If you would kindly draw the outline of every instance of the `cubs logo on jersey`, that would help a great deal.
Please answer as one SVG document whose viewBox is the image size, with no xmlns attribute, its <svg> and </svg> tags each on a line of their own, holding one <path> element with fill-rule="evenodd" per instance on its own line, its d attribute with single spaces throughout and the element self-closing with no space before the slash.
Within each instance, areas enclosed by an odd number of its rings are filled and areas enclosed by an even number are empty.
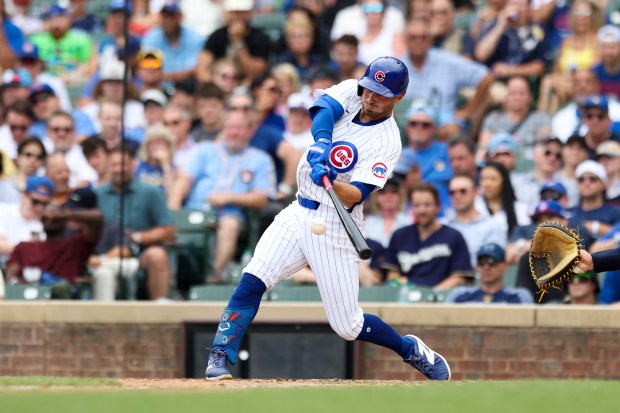
<svg viewBox="0 0 620 413">
<path fill-rule="evenodd" d="M 341 173 L 345 173 L 354 168 L 358 158 L 358 152 L 356 146 L 349 142 L 342 141 L 334 144 L 330 153 L 330 163 L 336 172 Z"/>
<path fill-rule="evenodd" d="M 386 178 L 387 174 L 387 166 L 383 163 L 380 163 L 380 162 L 373 165 L 372 170 L 373 175 L 378 178 Z"/>
</svg>

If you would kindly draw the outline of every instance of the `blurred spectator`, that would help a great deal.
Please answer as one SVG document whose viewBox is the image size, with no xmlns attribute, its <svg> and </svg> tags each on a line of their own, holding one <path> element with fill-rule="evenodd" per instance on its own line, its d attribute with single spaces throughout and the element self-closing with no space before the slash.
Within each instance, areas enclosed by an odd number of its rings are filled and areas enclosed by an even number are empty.
<svg viewBox="0 0 620 413">
<path fill-rule="evenodd" d="M 318 89 L 324 90 L 334 85 L 338 82 L 338 75 L 335 70 L 328 66 L 320 66 L 311 72 L 310 77 L 308 80 L 308 87 L 310 96 L 314 96 L 315 91 Z M 364 74 L 362 73 L 359 77 Z"/>
<path fill-rule="evenodd" d="M 72 22 L 71 24 L 72 28 L 84 31 L 92 35 L 102 30 L 102 25 L 94 15 L 88 12 L 88 0 L 70 0 L 69 10 Z"/>
<path fill-rule="evenodd" d="M 527 212 L 527 207 L 522 203 L 517 201 L 510 179 L 507 169 L 502 164 L 495 162 L 488 162 L 482 168 L 480 174 L 480 187 L 482 198 L 486 207 L 486 211 L 479 211 L 488 214 L 496 218 L 497 224 L 497 231 L 501 233 L 503 238 L 507 240 L 515 227 L 518 225 L 530 224 L 530 218 Z"/>
<path fill-rule="evenodd" d="M 552 50 L 557 53 L 563 39 L 570 35 L 571 31 L 570 24 L 570 15 L 572 3 L 568 2 L 559 2 L 555 0 L 533 0 L 531 3 L 532 15 L 532 19 L 543 26 L 547 32 Z"/>
<path fill-rule="evenodd" d="M 577 200 L 577 181 L 575 176 L 575 172 L 578 165 L 589 158 L 589 149 L 584 138 L 576 135 L 570 137 L 562 147 L 562 154 L 563 166 L 560 172 L 564 179 L 563 182 L 567 183 L 569 188 L 571 189 L 571 198 L 573 202 Z"/>
<path fill-rule="evenodd" d="M 27 36 L 38 32 L 42 30 L 43 24 L 39 16 L 32 15 L 32 0 L 13 0 L 12 9 L 10 12 L 10 21 L 21 30 L 22 33 Z M 4 14 L 3 18 L 9 17 Z M 4 7 L 1 4 L 0 8 Z"/>
<path fill-rule="evenodd" d="M 508 0 L 506 6 L 497 16 L 495 22 L 481 33 L 474 50 L 476 60 L 483 62 L 490 68 L 496 78 L 503 79 L 516 76 L 531 77 L 540 77 L 544 72 L 546 66 L 550 64 L 552 57 L 552 53 L 549 41 L 546 36 L 544 29 L 532 21 L 529 5 L 529 0 Z"/>
<path fill-rule="evenodd" d="M 267 125 L 260 125 L 257 121 L 257 115 L 252 97 L 246 93 L 238 93 L 231 96 L 228 103 L 228 111 L 231 112 L 239 111 L 249 118 L 252 128 L 256 128 L 249 145 L 262 150 L 269 154 L 276 168 L 276 179 L 278 184 L 276 196 L 276 200 L 281 200 L 286 199 L 295 193 L 296 183 L 296 171 L 300 158 L 300 154 L 291 143 L 284 139 L 282 133 L 278 130 Z"/>
<path fill-rule="evenodd" d="M 197 107 L 196 109 L 195 94 L 198 82 L 193 78 L 188 78 L 184 80 L 175 82 L 173 87 L 167 89 L 166 92 L 169 96 L 169 106 L 174 106 L 182 109 L 189 113 L 192 120 L 197 117 L 196 115 Z"/>
<path fill-rule="evenodd" d="M 569 210 L 572 220 L 582 221 L 592 238 L 596 239 L 602 235 L 606 234 L 616 223 L 620 221 L 620 209 L 613 206 L 607 201 L 605 195 L 607 180 L 607 176 L 604 167 L 600 164 L 591 160 L 586 160 L 577 167 L 576 172 L 580 199 L 578 205 Z"/>
<path fill-rule="evenodd" d="M 455 26 L 454 22 L 455 16 L 455 6 L 453 1 L 449 0 L 431 0 L 431 31 L 433 38 L 433 46 L 454 53 L 463 55 L 463 48 L 464 38 L 467 34 L 464 28 Z"/>
<path fill-rule="evenodd" d="M 486 150 L 488 160 L 502 164 L 508 171 L 512 180 L 515 175 L 516 161 L 516 153 L 517 147 L 512 136 L 505 132 L 499 132 L 492 135 Z"/>
<path fill-rule="evenodd" d="M 104 101 L 99 104 L 98 120 L 101 127 L 101 132 L 95 136 L 104 141 L 108 150 L 121 143 L 121 133 L 122 109 L 120 104 L 112 101 Z"/>
<path fill-rule="evenodd" d="M 29 133 L 42 139 L 46 145 L 50 142 L 45 142 L 47 130 L 47 124 L 52 114 L 60 109 L 60 102 L 53 89 L 48 84 L 40 84 L 34 86 L 31 91 L 28 100 L 36 116 L 37 120 L 34 125 L 30 128 Z M 75 126 L 75 133 L 79 140 L 95 134 L 95 127 L 89 116 L 81 110 L 74 109 L 71 113 Z"/>
<path fill-rule="evenodd" d="M 50 118 L 47 125 L 47 135 L 51 141 L 54 149 L 49 151 L 64 154 L 71 173 L 70 185 L 75 186 L 80 183 L 87 182 L 93 183 L 97 182 L 98 178 L 97 172 L 91 168 L 86 160 L 79 144 L 76 138 L 74 122 L 72 117 L 69 113 L 61 111 L 56 111 Z"/>
<path fill-rule="evenodd" d="M 280 93 L 278 97 L 275 112 L 286 119 L 288 115 L 288 100 L 291 95 L 300 91 L 301 83 L 299 74 L 293 65 L 286 63 L 280 63 L 282 64 L 275 65 L 271 71 L 271 75 L 275 78 Z"/>
<path fill-rule="evenodd" d="M 584 135 L 585 141 L 589 149 L 589 154 L 591 159 L 595 158 L 598 146 L 604 142 L 612 140 L 620 143 L 620 136 L 611 131 L 611 120 L 609 116 L 609 110 L 608 99 L 602 95 L 595 95 L 586 98 L 582 106 L 582 117 L 583 123 L 587 128 L 587 133 Z"/>
<path fill-rule="evenodd" d="M 492 242 L 501 246 L 505 246 L 507 241 L 504 233 L 497 230 L 497 223 L 495 219 L 488 215 L 480 213 L 476 208 L 477 186 L 474 177 L 467 175 L 456 175 L 450 180 L 449 187 L 449 191 L 454 211 L 455 212 L 441 222 L 460 232 L 466 242 L 470 256 L 472 266 L 476 266 L 476 253 L 481 248 L 483 244 Z"/>
<path fill-rule="evenodd" d="M 67 164 L 64 154 L 59 152 L 57 153 L 53 153 L 48 156 L 46 166 L 46 176 L 51 179 L 54 184 L 54 192 L 51 204 L 59 207 L 64 205 L 68 201 L 72 191 L 70 184 L 71 173 Z"/>
<path fill-rule="evenodd" d="M 25 101 L 29 95 L 29 90 L 32 86 L 32 80 L 30 74 L 24 69 L 8 69 L 2 73 L 2 79 L 0 85 L 0 107 L 6 107 L 18 101 Z"/>
<path fill-rule="evenodd" d="M 0 261 L 3 265 L 17 244 L 23 241 L 30 241 L 34 240 L 45 239 L 45 235 L 41 221 L 45 209 L 50 202 L 54 191 L 54 186 L 50 178 L 33 175 L 28 178 L 19 203 L 0 203 Z"/>
<path fill-rule="evenodd" d="M 27 179 L 31 176 L 37 174 L 45 165 L 47 153 L 43 144 L 37 137 L 28 137 L 19 143 L 17 150 L 17 156 L 14 161 L 15 163 L 15 173 L 0 180 L 2 184 L 0 192 L 0 203 L 15 203 L 19 204 L 21 202 L 22 194 L 26 187 Z M 2 163 L 3 175 L 7 175 L 6 172 L 10 165 L 10 161 L 8 157 L 3 156 Z"/>
<path fill-rule="evenodd" d="M 50 73 L 58 76 L 68 83 L 84 82 L 88 73 L 90 59 L 93 52 L 93 43 L 91 38 L 83 31 L 71 28 L 71 20 L 68 10 L 58 5 L 52 5 L 44 15 L 44 25 L 45 31 L 33 34 L 31 38 L 32 43 L 36 45 L 39 51 L 40 57 L 45 63 Z"/>
<path fill-rule="evenodd" d="M 359 59 L 359 40 L 354 35 L 346 34 L 335 40 L 332 46 L 332 50 L 331 55 L 334 62 L 338 69 L 338 80 L 341 81 L 354 78 L 359 78 L 358 74 L 361 69 L 365 70 L 365 66 Z"/>
<path fill-rule="evenodd" d="M 17 51 L 21 49 L 24 41 L 24 37 L 20 29 L 16 25 L 12 23 L 6 11 L 4 1 L 0 1 L 0 18 L 2 26 L 0 32 L 0 69 L 13 67 L 15 62 L 15 55 Z"/>
<path fill-rule="evenodd" d="M 310 54 L 321 57 L 324 59 L 330 59 L 329 50 L 329 27 L 322 26 L 321 17 L 312 11 L 313 7 L 308 7 L 299 2 L 287 10 L 286 15 L 285 26 L 292 22 L 299 24 L 305 24 L 309 23 L 313 29 L 311 46 L 310 47 Z M 275 53 L 279 55 L 287 48 L 286 42 L 287 42 L 285 30 L 284 29 L 280 37 L 275 43 Z"/>
<path fill-rule="evenodd" d="M 222 140 L 215 143 L 203 142 L 198 147 L 198 151 L 189 163 L 185 165 L 169 197 L 169 207 L 174 210 L 180 209 L 183 204 L 187 209 L 214 210 L 218 213 L 215 259 L 213 267 L 213 274 L 208 275 L 207 282 L 219 283 L 227 281 L 225 270 L 232 259 L 237 247 L 238 238 L 243 226 L 244 217 L 243 208 L 260 209 L 266 207 L 275 190 L 275 177 L 273 163 L 267 154 L 249 146 L 252 135 L 252 126 L 251 119 L 241 111 L 231 111 L 226 118 L 222 132 Z"/>
<path fill-rule="evenodd" d="M 221 130 L 224 118 L 225 102 L 225 97 L 223 91 L 213 83 L 203 83 L 198 86 L 195 96 L 196 98 L 197 110 L 199 117 L 199 123 L 191 130 L 190 137 L 193 141 L 198 143 L 204 141 L 214 141 Z"/>
<path fill-rule="evenodd" d="M 226 57 L 232 58 L 239 64 L 242 74 L 240 78 L 250 80 L 267 70 L 271 39 L 262 31 L 249 25 L 252 16 L 253 0 L 224 0 L 223 5 L 225 12 L 226 25 L 216 30 L 210 35 L 198 57 L 198 63 L 196 69 L 196 77 L 199 82 L 212 81 L 211 67 L 214 61 Z"/>
<path fill-rule="evenodd" d="M 281 132 L 284 132 L 285 128 L 284 118 L 275 112 L 279 97 L 282 92 L 279 88 L 275 77 L 268 73 L 257 76 L 251 83 L 251 91 L 255 98 L 255 105 L 257 116 L 257 121 L 259 125 L 266 125 L 277 129 Z"/>
<path fill-rule="evenodd" d="M 3 115 L 4 123 L 0 128 L 0 149 L 8 156 L 12 159 L 16 159 L 18 145 L 26 139 L 29 135 L 29 131 L 36 119 L 34 113 L 28 104 L 22 100 L 5 107 Z"/>
<path fill-rule="evenodd" d="M 580 305 L 591 305 L 598 304 L 598 296 L 600 291 L 597 274 L 590 271 L 582 274 L 574 274 L 568 284 L 568 294 L 565 303 L 567 304 Z"/>
<path fill-rule="evenodd" d="M 110 177 L 109 164 L 108 158 L 109 150 L 104 141 L 97 137 L 89 137 L 82 141 L 80 145 L 85 158 L 90 166 L 97 172 L 98 180 L 92 184 L 95 186 L 101 185 L 109 182 Z"/>
<path fill-rule="evenodd" d="M 181 22 L 183 16 L 177 0 L 165 0 L 160 10 L 161 22 L 161 27 L 155 27 L 145 34 L 141 43 L 143 50 L 160 50 L 163 55 L 163 61 L 164 81 L 179 81 L 195 75 L 200 49 L 204 42 L 203 36 L 193 30 L 183 26 Z"/>
<path fill-rule="evenodd" d="M 286 129 L 284 133 L 284 138 L 289 142 L 299 151 L 303 153 L 307 149 L 315 142 L 311 131 L 312 121 L 309 110 L 314 103 L 314 99 L 308 95 L 303 93 L 295 93 L 290 95 L 288 102 L 288 116 L 286 120 Z"/>
<path fill-rule="evenodd" d="M 532 110 L 532 95 L 528 80 L 523 77 L 510 77 L 507 82 L 507 91 L 502 110 L 491 111 L 484 119 L 478 144 L 483 148 L 487 146 L 493 134 L 500 132 L 506 132 L 512 136 L 516 145 L 513 151 L 518 150 L 527 159 L 532 159 L 532 148 L 537 138 L 544 134 L 548 134 L 551 129 L 551 119 L 546 113 Z"/>
<path fill-rule="evenodd" d="M 448 154 L 450 165 L 454 174 L 464 174 L 473 177 L 477 183 L 479 175 L 479 167 L 476 158 L 476 144 L 472 139 L 466 136 L 457 136 L 449 141 L 448 146 Z"/>
<path fill-rule="evenodd" d="M 123 209 L 123 223 L 127 230 L 129 240 L 139 251 L 140 266 L 146 270 L 147 276 L 147 286 L 149 298 L 161 302 L 167 302 L 170 284 L 170 269 L 167 252 L 162 245 L 172 240 L 174 229 L 170 213 L 166 206 L 166 202 L 160 190 L 153 186 L 133 180 L 133 173 L 135 166 L 135 159 L 131 151 L 118 145 L 110 153 L 109 160 L 111 181 L 95 189 L 97 196 L 98 208 L 102 211 L 106 225 L 110 225 L 121 222 L 120 197 L 124 196 Z"/>
<path fill-rule="evenodd" d="M 606 25 L 599 29 L 597 36 L 601 51 L 601 62 L 592 68 L 598 79 L 601 86 L 601 93 L 605 95 L 611 95 L 617 98 L 620 97 L 620 28 L 612 25 Z"/>
<path fill-rule="evenodd" d="M 408 21 L 412 19 L 423 19 L 431 22 L 432 14 L 432 5 L 430 1 L 424 0 L 408 0 L 406 6 L 406 17 Z"/>
<path fill-rule="evenodd" d="M 18 60 L 17 67 L 27 70 L 35 84 L 47 84 L 53 89 L 60 102 L 60 107 L 64 110 L 70 111 L 72 106 L 65 82 L 59 78 L 46 71 L 45 62 L 40 59 L 37 47 L 33 44 L 29 42 L 24 42 L 22 48 L 17 53 Z"/>
<path fill-rule="evenodd" d="M 600 164 L 604 166 L 607 175 L 606 196 L 607 199 L 614 201 L 620 196 L 620 144 L 616 141 L 606 141 L 599 145 L 596 151 L 596 159 Z"/>
<path fill-rule="evenodd" d="M 191 0 L 181 0 L 180 5 L 183 15 L 183 24 L 187 27 L 197 32 L 206 38 L 214 31 L 223 24 L 223 17 L 222 2 L 215 0 L 203 0 L 199 1 Z M 149 7 L 154 7 L 158 1 L 149 1 Z"/>
<path fill-rule="evenodd" d="M 90 118 L 97 132 L 101 132 L 101 126 L 98 117 L 101 102 L 107 100 L 121 104 L 124 102 L 125 122 L 125 131 L 144 127 L 145 122 L 142 102 L 138 102 L 139 96 L 136 89 L 130 81 L 127 85 L 127 100 L 124 101 L 124 77 L 125 63 L 115 59 L 113 59 L 102 63 L 99 72 L 99 80 L 93 91 L 93 101 L 82 108 L 83 112 Z"/>
<path fill-rule="evenodd" d="M 354 4 L 339 11 L 336 15 L 330 35 L 331 39 L 335 40 L 346 34 L 350 34 L 355 36 L 359 39 L 363 38 L 367 31 L 367 26 L 361 0 Z M 396 32 L 403 32 L 405 25 L 405 19 L 403 11 L 389 4 L 385 9 L 385 25 L 391 28 Z"/>
<path fill-rule="evenodd" d="M 221 58 L 212 63 L 212 82 L 223 91 L 225 97 L 229 97 L 235 88 L 239 86 L 242 79 L 241 71 L 236 61 L 229 58 Z"/>
<path fill-rule="evenodd" d="M 518 200 L 525 205 L 528 211 L 532 211 L 538 203 L 541 186 L 548 181 L 554 181 L 561 182 L 567 189 L 572 183 L 566 180 L 559 172 L 562 162 L 562 143 L 557 137 L 548 137 L 536 142 L 533 151 L 533 156 L 534 164 L 531 170 L 515 174 L 512 178 L 512 183 Z M 574 194 L 571 199 L 569 194 L 569 202 L 575 203 Z"/>
<path fill-rule="evenodd" d="M 144 106 L 144 116 L 146 123 L 146 127 L 150 126 L 157 123 L 163 123 L 164 111 L 168 104 L 168 100 L 165 94 L 161 91 L 157 89 L 147 89 L 140 96 L 140 100 Z"/>
<path fill-rule="evenodd" d="M 302 82 L 306 83 L 311 73 L 316 67 L 329 62 L 328 58 L 324 55 L 319 53 L 312 48 L 315 41 L 316 28 L 313 21 L 306 14 L 294 15 L 289 14 L 283 30 L 284 32 L 285 48 L 277 55 L 276 63 L 289 63 L 295 66 L 300 76 Z"/>
<path fill-rule="evenodd" d="M 171 131 L 161 124 L 156 124 L 149 127 L 146 131 L 145 138 L 140 148 L 138 164 L 134 173 L 134 177 L 137 181 L 158 187 L 163 192 L 165 199 L 170 192 L 177 176 L 177 172 L 173 163 L 175 152 L 175 145 L 174 138 Z"/>
<path fill-rule="evenodd" d="M 380 246 L 382 250 L 388 247 L 391 237 L 395 231 L 412 223 L 411 217 L 404 212 L 404 205 L 406 196 L 405 192 L 401 187 L 401 182 L 399 178 L 395 177 L 390 177 L 383 187 L 372 194 L 370 212 L 365 219 L 366 229 L 365 234 L 366 238 L 377 242 Z"/>
<path fill-rule="evenodd" d="M 387 273 L 388 280 L 396 280 L 402 283 L 410 282 L 416 285 L 432 287 L 436 289 L 449 289 L 465 283 L 468 278 L 472 276 L 472 268 L 466 242 L 458 231 L 448 226 L 441 224 L 437 219 L 440 209 L 440 203 L 439 196 L 434 186 L 430 184 L 420 184 L 412 189 L 411 200 L 416 223 L 396 230 L 393 234 L 385 254 L 385 259 L 383 266 Z"/>
<path fill-rule="evenodd" d="M 24 273 L 28 267 L 34 267 L 39 269 L 41 273 L 39 284 L 52 286 L 52 298 L 68 299 L 72 298 L 72 292 L 76 279 L 84 274 L 86 270 L 86 264 L 95 247 L 101 233 L 103 220 L 101 212 L 95 209 L 84 210 L 59 209 L 51 206 L 46 208 L 41 220 L 47 237 L 44 241 L 40 240 L 21 242 L 16 245 L 7 262 L 7 278 L 10 283 L 25 283 Z M 65 229 L 70 222 L 78 230 L 71 236 L 65 239 Z"/>
<path fill-rule="evenodd" d="M 448 190 L 448 183 L 452 175 L 452 171 L 449 160 L 448 153 L 448 145 L 444 142 L 440 142 L 435 139 L 437 130 L 436 121 L 436 113 L 430 105 L 422 105 L 414 103 L 407 112 L 407 136 L 408 146 L 403 149 L 399 163 L 407 162 L 408 156 L 407 152 L 414 152 L 422 169 L 422 180 L 434 184 L 439 191 L 442 206 L 450 205 Z M 409 165 L 405 166 L 402 164 L 400 169 L 408 169 Z"/>
<path fill-rule="evenodd" d="M 164 112 L 163 123 L 169 130 L 173 139 L 174 151 L 170 154 L 174 156 L 171 160 L 174 167 L 183 167 L 187 165 L 196 152 L 197 146 L 190 133 L 191 125 L 191 118 L 188 112 L 176 106 L 168 106 Z"/>
<path fill-rule="evenodd" d="M 554 93 L 559 99 L 561 103 L 568 100 L 572 88 L 571 84 L 570 73 L 578 69 L 588 69 L 599 63 L 601 54 L 597 38 L 597 31 L 602 24 L 604 20 L 601 8 L 595 0 L 575 0 L 572 6 L 569 18 L 571 33 L 562 40 L 559 52 L 556 57 L 553 72 L 544 77 L 540 86 L 540 93 L 541 99 L 549 99 L 549 94 Z"/>
<path fill-rule="evenodd" d="M 406 94 L 407 98 L 429 102 L 439 112 L 436 122 L 439 127 L 460 122 L 455 115 L 459 91 L 464 87 L 477 88 L 481 83 L 487 73 L 487 69 L 481 64 L 469 61 L 459 55 L 443 50 L 432 48 L 432 38 L 429 22 L 417 18 L 409 21 L 406 28 L 407 54 L 403 60 L 409 71 L 409 86 Z M 480 89 L 479 94 L 484 92 Z"/>
<path fill-rule="evenodd" d="M 451 291 L 444 301 L 444 303 L 496 303 L 519 304 L 533 304 L 533 299 L 532 294 L 527 289 L 521 288 L 512 288 L 504 286 L 503 277 L 508 268 L 508 264 L 505 259 L 504 249 L 500 245 L 493 243 L 486 243 L 476 252 L 476 265 L 480 279 L 480 284 L 476 287 L 458 287 Z"/>
<path fill-rule="evenodd" d="M 383 56 L 401 56 L 404 52 L 404 41 L 403 30 L 390 25 L 390 21 L 386 18 L 386 10 L 388 6 L 387 0 L 361 0 L 360 3 L 366 28 L 365 32 L 359 39 L 359 60 L 363 63 L 367 65 L 376 59 Z"/>
<path fill-rule="evenodd" d="M 157 50 L 146 50 L 138 53 L 137 60 L 138 69 L 137 70 L 137 75 L 142 84 L 142 91 L 150 90 L 153 89 L 163 91 L 164 72 L 163 71 L 163 55 Z"/>
</svg>

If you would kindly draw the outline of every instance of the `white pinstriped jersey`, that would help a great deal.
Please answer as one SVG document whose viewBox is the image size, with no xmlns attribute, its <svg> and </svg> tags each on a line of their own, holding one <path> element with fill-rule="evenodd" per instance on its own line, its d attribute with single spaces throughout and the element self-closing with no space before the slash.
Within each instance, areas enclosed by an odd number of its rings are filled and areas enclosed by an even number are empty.
<svg viewBox="0 0 620 413">
<path fill-rule="evenodd" d="M 390 175 L 399 159 L 402 147 L 399 129 L 393 117 L 387 119 L 377 124 L 369 125 L 360 125 L 353 122 L 361 107 L 361 99 L 357 94 L 357 81 L 352 79 L 344 81 L 324 91 L 319 89 L 315 93 L 315 98 L 326 94 L 338 101 L 344 109 L 343 116 L 335 122 L 332 139 L 332 150 L 330 154 L 330 164 L 338 173 L 336 180 L 344 182 L 358 181 L 382 188 L 385 184 L 386 178 Z M 314 184 L 309 176 L 311 168 L 306 159 L 307 151 L 302 157 L 297 169 L 298 194 L 302 197 L 317 201 L 323 204 L 332 204 L 324 188 Z M 352 216 L 359 225 L 363 217 L 361 206 L 355 208 Z"/>
</svg>

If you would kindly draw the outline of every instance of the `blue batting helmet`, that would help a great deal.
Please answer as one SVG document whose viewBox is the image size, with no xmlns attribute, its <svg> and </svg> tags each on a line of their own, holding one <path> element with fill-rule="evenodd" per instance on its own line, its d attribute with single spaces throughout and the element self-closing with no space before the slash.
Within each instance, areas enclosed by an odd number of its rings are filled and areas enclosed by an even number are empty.
<svg viewBox="0 0 620 413">
<path fill-rule="evenodd" d="M 406 92 L 409 80 L 408 69 L 402 61 L 393 57 L 380 57 L 372 62 L 368 67 L 363 77 L 358 82 L 358 95 L 362 95 L 362 87 L 373 92 L 386 97 L 394 97 Z"/>
</svg>

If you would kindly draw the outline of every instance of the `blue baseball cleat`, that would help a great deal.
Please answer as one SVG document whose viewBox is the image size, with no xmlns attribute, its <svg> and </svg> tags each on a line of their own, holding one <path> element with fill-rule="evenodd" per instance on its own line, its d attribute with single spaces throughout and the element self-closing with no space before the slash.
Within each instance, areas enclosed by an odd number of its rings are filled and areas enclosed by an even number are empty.
<svg viewBox="0 0 620 413">
<path fill-rule="evenodd" d="M 228 370 L 226 366 L 227 358 L 227 351 L 223 350 L 219 348 L 213 348 L 209 354 L 208 365 L 206 369 L 205 375 L 206 379 L 214 381 L 221 380 L 232 379 L 232 375 Z"/>
<path fill-rule="evenodd" d="M 450 380 L 451 376 L 450 368 L 445 358 L 425 345 L 425 344 L 421 339 L 414 335 L 408 335 L 403 338 L 408 341 L 412 341 L 412 348 L 403 360 L 405 362 L 411 365 L 431 380 Z"/>
</svg>

